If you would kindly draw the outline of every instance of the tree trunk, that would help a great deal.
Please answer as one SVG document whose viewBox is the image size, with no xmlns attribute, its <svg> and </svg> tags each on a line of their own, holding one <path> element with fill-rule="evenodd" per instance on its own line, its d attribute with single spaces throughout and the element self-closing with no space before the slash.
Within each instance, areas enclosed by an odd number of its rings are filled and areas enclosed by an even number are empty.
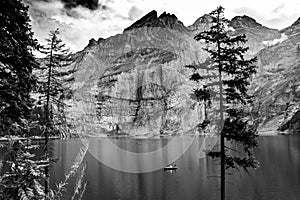
<svg viewBox="0 0 300 200">
<path fill-rule="evenodd" d="M 222 130 L 223 130 L 224 117 L 223 114 L 223 98 L 222 91 L 223 93 L 222 82 L 222 77 L 221 70 L 219 70 L 219 78 L 220 86 L 219 84 L 220 96 L 220 133 L 220 143 L 221 161 L 221 200 L 225 200 L 225 141 L 224 134 Z"/>
<path fill-rule="evenodd" d="M 49 133 L 51 128 L 50 125 L 51 122 L 50 117 L 50 92 L 51 80 L 52 62 L 53 57 L 52 52 L 54 39 L 55 35 L 54 35 L 52 39 L 51 49 L 49 61 L 48 79 L 47 84 L 47 91 L 46 110 L 46 125 L 44 149 L 44 155 L 45 159 L 48 163 L 48 165 L 45 166 L 45 186 L 44 190 L 45 196 L 45 198 L 46 200 L 49 192 L 49 178 L 50 180 L 49 174 L 49 150 L 48 146 L 49 138 Z"/>
<path fill-rule="evenodd" d="M 223 131 L 224 118 L 223 113 L 223 88 L 222 75 L 222 71 L 221 54 L 221 48 L 220 41 L 218 41 L 217 43 L 219 62 L 218 60 L 219 79 L 219 84 L 220 102 L 220 122 L 219 126 L 220 136 L 220 146 L 221 162 L 220 160 L 221 168 L 221 200 L 225 200 L 225 147 L 224 140 L 225 140 Z M 218 24 L 219 22 L 219 12 L 218 14 Z"/>
</svg>

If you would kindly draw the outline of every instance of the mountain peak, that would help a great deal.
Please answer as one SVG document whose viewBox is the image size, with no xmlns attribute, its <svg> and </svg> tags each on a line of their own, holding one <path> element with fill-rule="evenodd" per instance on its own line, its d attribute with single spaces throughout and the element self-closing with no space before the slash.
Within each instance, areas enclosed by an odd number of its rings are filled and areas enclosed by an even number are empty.
<svg viewBox="0 0 300 200">
<path fill-rule="evenodd" d="M 179 21 L 175 15 L 164 12 L 158 17 L 157 12 L 154 10 L 153 10 L 134 23 L 130 26 L 127 28 L 123 30 L 126 31 L 138 28 L 145 27 L 160 27 L 173 29 L 181 31 L 185 31 L 187 29 L 186 28 L 181 21 Z"/>
<path fill-rule="evenodd" d="M 263 26 L 254 19 L 246 15 L 242 15 L 244 16 L 238 16 L 234 17 L 231 21 L 231 26 L 233 26 L 233 28 L 246 27 L 261 27 Z"/>
<path fill-rule="evenodd" d="M 204 14 L 204 15 L 200 17 L 195 21 L 193 25 L 196 25 L 206 23 L 211 23 L 212 21 L 212 17 L 208 14 Z"/>
<path fill-rule="evenodd" d="M 84 48 L 89 48 L 94 46 L 99 45 L 104 41 L 105 41 L 105 39 L 100 37 L 97 41 L 93 38 L 90 39 L 88 45 Z"/>
<path fill-rule="evenodd" d="M 197 19 L 193 24 L 188 27 L 191 31 L 203 31 L 209 29 L 210 25 L 212 21 L 212 19 L 210 15 L 208 14 L 206 14 L 202 16 Z"/>
</svg>

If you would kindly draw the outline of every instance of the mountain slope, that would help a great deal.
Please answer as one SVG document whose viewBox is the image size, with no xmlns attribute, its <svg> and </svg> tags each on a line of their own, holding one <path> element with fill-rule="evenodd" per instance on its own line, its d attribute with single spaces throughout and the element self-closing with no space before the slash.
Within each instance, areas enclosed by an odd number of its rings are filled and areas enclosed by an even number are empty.
<svg viewBox="0 0 300 200">
<path fill-rule="evenodd" d="M 237 16 L 232 19 L 229 26 L 233 27 L 235 36 L 236 35 L 245 34 L 247 37 L 248 41 L 246 45 L 250 48 L 249 50 L 250 54 L 254 54 L 260 50 L 265 47 L 264 43 L 262 42 L 267 41 L 278 39 L 282 36 L 281 35 L 279 31 L 275 29 L 271 29 L 266 27 L 262 25 L 257 22 L 252 18 L 248 16 L 244 15 L 245 16 Z"/>
<path fill-rule="evenodd" d="M 271 130 L 287 131 L 288 129 L 292 132 L 296 132 L 300 130 L 299 117 L 300 107 L 299 109 L 300 93 L 300 35 L 300 25 L 299 20 L 291 26 L 280 32 L 288 36 L 285 40 L 280 42 L 275 45 L 262 49 L 257 55 L 258 59 L 258 66 L 259 66 L 257 75 L 252 84 L 253 87 L 257 96 L 257 102 L 259 112 L 262 117 L 262 130 L 266 131 Z"/>
</svg>

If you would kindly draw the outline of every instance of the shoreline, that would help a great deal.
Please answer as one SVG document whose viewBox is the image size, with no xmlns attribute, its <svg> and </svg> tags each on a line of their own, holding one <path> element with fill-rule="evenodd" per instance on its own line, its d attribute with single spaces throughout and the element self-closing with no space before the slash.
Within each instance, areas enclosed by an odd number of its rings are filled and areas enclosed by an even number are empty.
<svg viewBox="0 0 300 200">
<path fill-rule="evenodd" d="M 189 136 L 208 137 L 212 137 L 209 135 L 200 134 L 198 135 L 193 135 L 189 134 L 185 135 L 166 135 L 158 136 L 156 135 L 147 137 L 143 136 L 139 136 L 133 135 L 135 136 L 127 135 L 103 135 L 103 134 L 98 136 L 94 135 L 88 136 L 90 135 L 86 135 L 83 137 L 70 137 L 64 138 L 57 136 L 51 136 L 50 135 L 49 140 L 66 139 L 77 139 L 81 138 L 88 139 L 94 138 L 97 139 L 104 139 L 102 138 L 111 139 L 119 139 L 123 138 L 130 139 L 159 139 L 172 137 L 185 136 Z M 39 136 L 35 136 L 28 138 L 24 137 L 12 136 L 10 137 L 0 137 L 0 142 L 5 142 L 11 140 L 26 140 L 28 139 L 36 141 L 40 141 L 44 140 L 44 137 Z M 275 132 L 271 130 L 263 130 L 265 131 L 260 131 L 258 132 L 258 136 L 274 136 L 291 135 L 295 135 L 287 132 L 281 132 L 277 131 Z"/>
</svg>

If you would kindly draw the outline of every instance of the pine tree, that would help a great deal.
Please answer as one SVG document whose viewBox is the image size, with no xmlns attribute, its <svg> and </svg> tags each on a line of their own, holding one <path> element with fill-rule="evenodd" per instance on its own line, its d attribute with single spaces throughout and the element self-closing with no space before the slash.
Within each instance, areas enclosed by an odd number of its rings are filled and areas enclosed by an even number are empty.
<svg viewBox="0 0 300 200">
<path fill-rule="evenodd" d="M 46 58 L 41 61 L 41 65 L 37 72 L 38 80 L 38 88 L 37 92 L 39 93 L 38 101 L 38 105 L 43 108 L 45 114 L 42 118 L 49 129 L 54 133 L 60 133 L 64 124 L 65 120 L 64 110 L 65 106 L 64 100 L 68 99 L 72 96 L 72 91 L 69 86 L 68 82 L 73 80 L 74 67 L 71 65 L 73 61 L 72 55 L 69 50 L 63 42 L 58 36 L 60 31 L 57 28 L 55 31 L 51 31 L 48 38 L 46 40 L 47 44 L 39 50 L 46 55 Z"/>
<path fill-rule="evenodd" d="M 196 41 L 200 40 L 205 42 L 207 46 L 203 49 L 208 52 L 210 56 L 208 62 L 210 71 L 215 69 L 216 73 L 217 82 L 213 84 L 207 84 L 208 90 L 210 86 L 218 86 L 217 100 L 219 101 L 220 149 L 218 150 L 213 149 L 208 155 L 214 158 L 220 158 L 221 170 L 221 200 L 225 200 L 225 169 L 237 169 L 242 168 L 248 172 L 249 168 L 256 168 L 258 164 L 254 157 L 253 150 L 257 145 L 257 138 L 256 129 L 257 125 L 253 122 L 250 114 L 246 108 L 251 104 L 251 97 L 247 92 L 250 78 L 257 71 L 255 66 L 256 58 L 246 59 L 244 55 L 247 51 L 249 47 L 243 47 L 247 40 L 245 35 L 231 36 L 227 30 L 229 22 L 224 16 L 224 8 L 219 7 L 210 13 L 212 24 L 209 30 L 200 33 L 195 36 Z M 198 98 L 207 100 L 207 95 L 214 92 L 203 91 L 195 91 L 195 94 Z M 206 77 L 196 72 L 197 67 L 195 67 L 195 72 L 191 78 L 192 80 L 197 81 Z M 227 142 L 232 142 L 241 147 L 233 149 L 229 147 Z"/>
<path fill-rule="evenodd" d="M 59 31 L 57 28 L 55 31 L 51 31 L 48 38 L 46 40 L 47 44 L 39 50 L 47 56 L 43 61 L 37 73 L 39 77 L 38 82 L 39 87 L 38 91 L 40 95 L 39 98 L 39 103 L 42 107 L 45 113 L 44 117 L 42 117 L 41 125 L 45 125 L 43 132 L 45 137 L 44 150 L 44 158 L 49 161 L 49 151 L 48 147 L 49 135 L 56 132 L 60 133 L 64 131 L 62 127 L 66 126 L 64 110 L 65 107 L 64 100 L 71 97 L 72 92 L 70 88 L 67 83 L 68 81 L 72 80 L 72 73 L 74 72 L 74 68 L 71 66 L 72 60 L 72 56 L 69 50 L 59 37 Z M 48 194 L 49 190 L 49 169 L 47 165 L 45 168 L 45 194 Z"/>
<path fill-rule="evenodd" d="M 27 12 L 28 10 L 20 0 L 6 0 L 0 2 L 0 82 L 0 135 L 11 135 L 24 133 L 24 127 L 27 126 L 30 115 L 31 104 L 30 93 L 35 83 L 34 77 L 32 74 L 32 70 L 37 67 L 37 63 L 31 51 L 36 48 L 37 44 L 33 37 L 33 32 L 31 31 L 30 20 Z"/>
</svg>

